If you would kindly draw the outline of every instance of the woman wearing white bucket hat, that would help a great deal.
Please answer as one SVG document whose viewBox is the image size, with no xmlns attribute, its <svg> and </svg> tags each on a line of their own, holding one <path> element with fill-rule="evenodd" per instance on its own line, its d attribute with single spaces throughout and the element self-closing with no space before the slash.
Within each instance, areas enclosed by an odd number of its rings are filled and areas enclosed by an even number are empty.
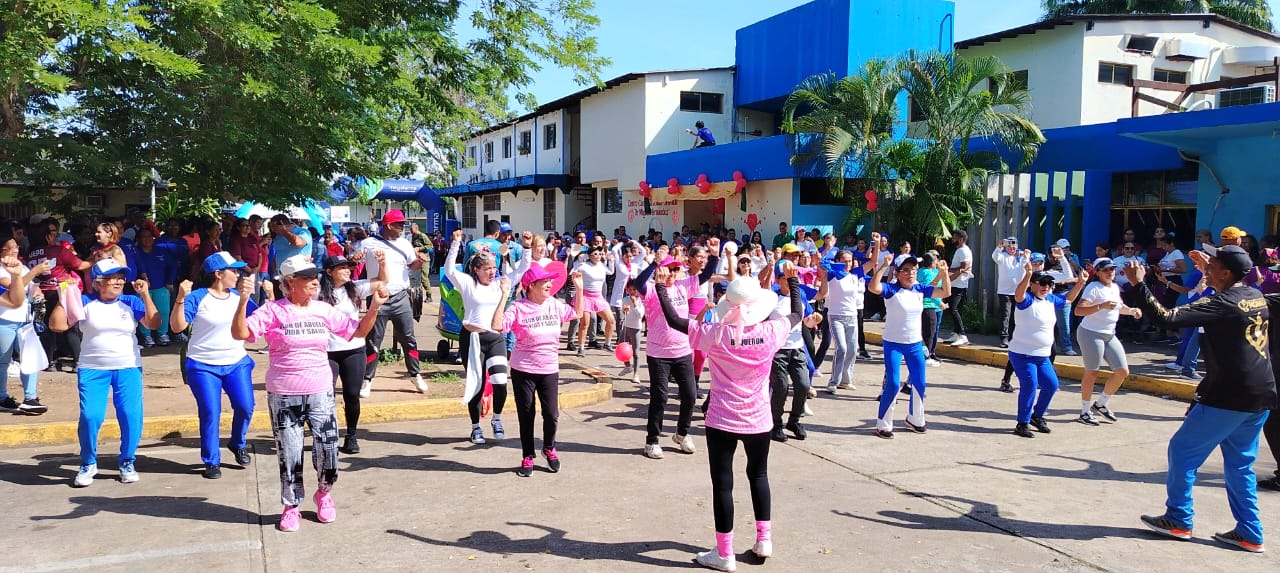
<svg viewBox="0 0 1280 573">
<path fill-rule="evenodd" d="M 733 503 L 732 464 L 738 442 L 742 442 L 747 456 L 747 472 L 758 535 L 752 551 L 760 558 L 772 556 L 770 491 L 767 475 L 767 464 L 773 426 L 770 384 L 772 358 L 795 325 L 799 324 L 803 310 L 794 266 L 787 265 L 784 276 L 790 287 L 791 314 L 769 318 L 777 306 L 777 294 L 761 287 L 754 277 L 745 277 L 731 282 L 715 310 L 722 322 L 711 324 L 703 323 L 700 316 L 692 320 L 681 317 L 668 295 L 666 286 L 661 282 L 654 284 L 665 321 L 675 330 L 688 333 L 691 345 L 707 353 L 711 374 L 711 389 L 706 417 L 706 437 L 713 489 L 713 507 L 716 535 L 716 549 L 698 554 L 696 560 L 700 565 L 723 571 L 733 571 L 736 567 L 733 549 Z"/>
</svg>

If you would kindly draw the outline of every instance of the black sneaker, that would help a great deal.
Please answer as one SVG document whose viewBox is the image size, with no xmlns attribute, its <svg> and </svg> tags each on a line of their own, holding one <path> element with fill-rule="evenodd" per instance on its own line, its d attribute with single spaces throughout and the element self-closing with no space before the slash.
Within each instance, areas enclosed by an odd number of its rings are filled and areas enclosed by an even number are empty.
<svg viewBox="0 0 1280 573">
<path fill-rule="evenodd" d="M 1002 340 L 999 344 L 999 348 L 1005 349 L 1009 348 L 1009 346 L 1008 341 Z"/>
<path fill-rule="evenodd" d="M 222 475 L 219 465 L 215 464 L 205 464 L 205 468 L 202 472 L 202 477 L 209 479 L 219 479 Z"/>
<path fill-rule="evenodd" d="M 1029 428 L 1028 424 L 1018 423 L 1013 431 L 1014 434 L 1025 438 L 1034 438 L 1035 436 Z"/>
<path fill-rule="evenodd" d="M 1263 544 L 1250 542 L 1246 540 L 1234 530 L 1226 532 L 1214 533 L 1213 539 L 1222 543 L 1234 546 L 1249 552 L 1258 553 L 1266 552 Z"/>
<path fill-rule="evenodd" d="M 913 432 L 921 434 L 926 433 L 927 429 L 925 425 L 916 425 L 912 423 L 909 419 L 904 419 L 904 423 L 907 429 L 911 430 Z"/>
<path fill-rule="evenodd" d="M 1014 392 L 1014 388 L 1008 380 L 1003 380 L 999 388 L 1000 391 L 1006 393 L 1010 393 Z"/>
<path fill-rule="evenodd" d="M 533 474 L 534 466 L 534 457 L 532 456 L 522 458 L 521 466 L 516 470 L 516 474 L 521 477 L 529 477 Z"/>
<path fill-rule="evenodd" d="M 1263 480 L 1257 481 L 1257 488 L 1260 490 L 1267 490 L 1280 492 L 1280 476 L 1277 476 Z"/>
<path fill-rule="evenodd" d="M 891 431 L 889 431 L 878 429 L 875 430 L 875 435 L 880 438 L 885 439 L 893 439 L 895 434 Z"/>
<path fill-rule="evenodd" d="M 1164 515 L 1155 516 L 1144 515 L 1139 519 L 1148 527 L 1154 531 L 1167 536 L 1182 540 L 1189 540 L 1193 538 L 1193 533 L 1191 529 L 1180 526 L 1167 519 Z"/>
<path fill-rule="evenodd" d="M 0 401 L 0 412 L 17 412 L 20 405 L 12 396 L 9 396 Z"/>
<path fill-rule="evenodd" d="M 561 468 L 561 463 L 558 457 L 558 452 L 553 448 L 549 449 L 543 449 L 542 453 L 547 462 L 549 470 L 553 473 L 558 473 Z"/>
<path fill-rule="evenodd" d="M 339 448 L 343 453 L 352 455 L 360 453 L 360 447 L 357 439 L 355 435 L 348 433 L 344 439 L 343 445 Z"/>
<path fill-rule="evenodd" d="M 788 439 L 787 435 L 784 433 L 782 428 L 775 428 L 771 433 L 771 439 L 777 442 L 786 442 Z"/>
<path fill-rule="evenodd" d="M 1052 433 L 1047 423 L 1043 417 L 1032 417 L 1030 420 L 1030 425 L 1034 427 L 1038 431 L 1042 433 Z"/>
<path fill-rule="evenodd" d="M 803 426 L 798 422 L 793 421 L 786 424 L 786 429 L 792 432 L 796 440 L 805 440 L 807 437 L 807 432 Z"/>
<path fill-rule="evenodd" d="M 1100 424 L 1090 413 L 1086 412 L 1080 415 L 1077 421 L 1084 424 L 1094 426 L 1099 426 Z"/>
<path fill-rule="evenodd" d="M 244 466 L 251 464 L 251 457 L 245 448 L 235 449 L 237 448 L 228 448 L 237 464 Z"/>
<path fill-rule="evenodd" d="M 860 359 L 867 360 L 871 360 L 871 356 L 866 350 L 862 350 L 858 352 L 858 358 Z"/>
<path fill-rule="evenodd" d="M 1109 410 L 1106 406 L 1102 406 L 1095 402 L 1091 407 L 1092 411 L 1101 415 L 1112 422 L 1116 422 L 1117 418 L 1113 412 Z"/>
<path fill-rule="evenodd" d="M 29 399 L 23 401 L 18 407 L 17 413 L 22 414 L 36 416 L 46 413 L 48 409 L 48 407 L 40 402 L 38 397 Z"/>
</svg>

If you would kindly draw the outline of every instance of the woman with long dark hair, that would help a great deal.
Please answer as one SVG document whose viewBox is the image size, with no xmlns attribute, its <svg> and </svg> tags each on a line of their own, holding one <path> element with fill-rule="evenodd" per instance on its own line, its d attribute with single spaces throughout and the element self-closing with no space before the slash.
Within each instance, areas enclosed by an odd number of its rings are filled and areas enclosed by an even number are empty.
<svg viewBox="0 0 1280 573">
<path fill-rule="evenodd" d="M 331 334 L 328 346 L 328 361 L 334 380 L 341 379 L 346 432 L 341 451 L 348 454 L 358 454 L 360 450 L 357 435 L 362 399 L 371 396 L 371 385 L 364 379 L 367 360 L 364 337 L 354 337 L 347 339 Z M 351 319 L 358 319 L 364 301 L 386 281 L 385 251 L 375 249 L 374 256 L 378 263 L 379 274 L 376 280 L 351 280 L 356 263 L 342 256 L 333 256 L 325 261 L 325 272 L 320 275 L 320 289 L 318 299 L 333 306 Z"/>
<path fill-rule="evenodd" d="M 486 373 L 493 390 L 493 416 L 492 427 L 495 439 L 500 440 L 506 438 L 501 417 L 507 394 L 508 366 L 505 337 L 492 329 L 494 314 L 502 310 L 499 305 L 503 298 L 502 285 L 496 279 L 496 261 L 489 251 L 480 251 L 470 257 L 466 263 L 464 272 L 457 269 L 455 261 L 462 246 L 462 230 L 454 230 L 445 266 L 445 275 L 462 296 L 464 314 L 463 321 L 463 332 L 459 339 L 460 354 L 465 372 L 479 377 L 480 383 L 477 388 L 468 388 L 475 393 L 466 397 L 472 426 L 470 441 L 474 444 L 484 444 L 485 440 L 480 426 L 481 406 L 483 395 L 483 381 Z M 468 373 L 471 354 L 476 354 L 485 372 Z"/>
</svg>

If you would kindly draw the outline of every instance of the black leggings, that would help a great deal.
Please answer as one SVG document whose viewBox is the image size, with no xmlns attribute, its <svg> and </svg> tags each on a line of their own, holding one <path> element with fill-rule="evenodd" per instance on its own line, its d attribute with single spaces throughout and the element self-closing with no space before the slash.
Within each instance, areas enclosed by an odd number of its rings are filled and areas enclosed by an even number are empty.
<svg viewBox="0 0 1280 573">
<path fill-rule="evenodd" d="M 543 450 L 555 449 L 558 424 L 558 388 L 559 376 L 558 372 L 550 374 L 534 374 L 512 369 L 511 378 L 519 423 L 519 430 L 523 457 L 533 457 L 535 452 L 534 443 L 534 420 L 536 412 L 535 396 L 542 405 L 543 435 Z"/>
<path fill-rule="evenodd" d="M 738 434 L 712 428 L 706 428 L 706 438 L 713 491 L 713 509 L 715 530 L 719 533 L 728 533 L 733 531 L 734 510 L 733 495 L 734 480 L 733 475 L 733 463 L 738 441 L 742 442 L 747 458 L 746 472 L 749 483 L 755 521 L 759 522 L 771 520 L 771 495 L 767 472 L 770 438 L 769 433 L 751 434 Z"/>
<path fill-rule="evenodd" d="M 937 334 L 939 326 L 939 314 L 935 309 L 926 307 L 921 313 L 922 331 L 922 336 L 926 357 L 931 359 L 935 357 L 935 351 L 937 339 Z"/>
<path fill-rule="evenodd" d="M 829 322 L 828 309 L 825 307 L 819 311 L 823 319 L 816 328 L 816 333 L 822 334 L 822 339 L 812 357 L 815 369 L 820 368 L 826 357 L 831 345 L 832 339 Z"/>
<path fill-rule="evenodd" d="M 503 335 L 493 332 L 484 332 L 479 334 L 479 344 L 483 362 L 493 388 L 493 396 L 492 409 L 495 414 L 501 414 L 506 400 L 508 368 L 506 353 L 506 342 Z M 483 390 L 477 392 L 468 404 L 468 409 L 472 424 L 478 424 L 480 419 Z M 470 343 L 470 332 L 464 330 L 459 338 L 460 354 L 463 362 L 464 376 L 467 368 Z"/>
<path fill-rule="evenodd" d="M 1277 464 L 1280 464 L 1280 409 L 1276 409 L 1271 411 L 1268 421 L 1264 425 L 1263 432 L 1268 444 L 1273 457 Z M 1280 478 L 1280 467 L 1275 472 L 1276 477 Z"/>
<path fill-rule="evenodd" d="M 677 430 L 677 435 L 688 435 L 692 420 L 692 414 L 697 392 L 692 363 L 692 355 L 677 358 L 661 358 L 646 356 L 650 379 L 650 400 L 648 410 L 646 444 L 657 444 L 662 430 L 665 407 L 668 400 L 670 379 L 674 379 L 678 385 L 680 403 Z"/>
<path fill-rule="evenodd" d="M 866 352 L 866 341 L 864 324 L 865 320 L 865 309 L 858 309 L 857 312 L 858 334 L 858 352 Z"/>
<path fill-rule="evenodd" d="M 357 430 L 361 408 L 360 397 L 359 393 L 363 382 L 366 364 L 365 348 L 363 346 L 354 349 L 328 352 L 329 365 L 335 380 L 340 378 L 342 382 L 343 408 L 348 436 Z"/>
</svg>

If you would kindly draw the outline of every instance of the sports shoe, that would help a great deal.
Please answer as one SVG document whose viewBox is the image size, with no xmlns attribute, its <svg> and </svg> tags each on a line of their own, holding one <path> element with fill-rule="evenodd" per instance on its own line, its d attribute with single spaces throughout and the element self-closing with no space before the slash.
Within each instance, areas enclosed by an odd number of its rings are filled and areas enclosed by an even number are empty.
<svg viewBox="0 0 1280 573">
<path fill-rule="evenodd" d="M 371 380 L 364 380 L 359 391 L 359 397 L 364 398 L 369 398 L 371 394 Z"/>
<path fill-rule="evenodd" d="M 1182 365 L 1177 362 L 1171 362 L 1164 365 L 1166 369 L 1177 371 L 1182 369 Z"/>
<path fill-rule="evenodd" d="M 859 359 L 865 360 L 869 360 L 871 359 L 871 355 L 866 350 L 862 350 L 857 353 L 859 354 L 858 355 Z"/>
<path fill-rule="evenodd" d="M 166 334 L 160 334 L 157 339 L 157 344 L 160 346 L 165 347 L 169 346 L 171 342 L 170 337 Z"/>
<path fill-rule="evenodd" d="M 147 348 L 151 348 L 156 345 L 154 340 L 151 335 L 143 335 L 142 339 L 142 343 L 143 347 Z"/>
<path fill-rule="evenodd" d="M 245 448 L 227 448 L 231 452 L 236 463 L 242 466 L 248 466 L 251 462 L 251 457 Z"/>
<path fill-rule="evenodd" d="M 1034 438 L 1035 436 L 1029 428 L 1028 424 L 1022 423 L 1017 423 L 1013 432 L 1014 434 L 1025 438 Z"/>
<path fill-rule="evenodd" d="M 951 334 L 941 338 L 939 341 L 946 344 L 950 344 L 959 338 L 959 335 Z"/>
<path fill-rule="evenodd" d="M 1010 393 L 1014 392 L 1014 389 L 1012 385 L 1009 380 L 1005 380 L 1001 382 L 999 389 L 1001 392 Z"/>
<path fill-rule="evenodd" d="M 1142 515 L 1140 520 L 1148 527 L 1152 530 L 1167 536 L 1182 540 L 1190 540 L 1193 536 L 1192 530 L 1175 524 L 1169 520 L 1163 515 L 1158 516 Z"/>
<path fill-rule="evenodd" d="M 137 482 L 140 478 L 135 468 L 134 462 L 126 462 L 119 467 L 120 474 L 119 478 L 121 483 L 128 484 Z"/>
<path fill-rule="evenodd" d="M 940 361 L 934 358 L 926 359 L 926 363 L 928 367 L 939 367 L 943 364 Z"/>
<path fill-rule="evenodd" d="M 561 465 L 556 449 L 552 448 L 548 449 L 543 449 L 542 453 L 548 464 L 548 468 L 552 473 L 556 473 L 560 471 Z"/>
<path fill-rule="evenodd" d="M 1043 417 L 1037 417 L 1033 416 L 1030 420 L 1030 425 L 1038 431 L 1042 433 L 1051 433 L 1051 430 Z"/>
<path fill-rule="evenodd" d="M 632 383 L 638 385 L 642 384 L 640 378 L 638 374 L 635 374 L 632 378 Z"/>
<path fill-rule="evenodd" d="M 428 384 L 423 378 L 421 374 L 415 375 L 414 383 L 417 389 L 421 393 L 426 394 L 428 391 Z"/>
<path fill-rule="evenodd" d="M 25 400 L 20 404 L 18 406 L 17 412 L 21 414 L 30 415 L 40 415 L 46 413 L 48 409 L 48 407 L 40 402 L 38 397 Z"/>
<path fill-rule="evenodd" d="M 854 389 L 854 385 L 846 381 L 841 383 L 837 385 L 837 389 L 842 389 L 840 390 L 848 389 L 850 390 Z"/>
<path fill-rule="evenodd" d="M 317 490 L 313 497 L 317 510 L 317 519 L 322 523 L 333 523 L 337 518 L 336 505 L 329 491 L 323 491 Z"/>
<path fill-rule="evenodd" d="M 1078 421 L 1088 425 L 1095 426 L 1099 426 L 1100 424 L 1090 413 L 1086 412 L 1079 415 Z"/>
<path fill-rule="evenodd" d="M 1197 372 L 1192 370 L 1188 370 L 1180 373 L 1180 376 L 1183 378 L 1194 381 L 1200 381 L 1204 377 Z"/>
<path fill-rule="evenodd" d="M 1116 422 L 1117 418 L 1113 412 L 1106 406 L 1102 406 L 1095 402 L 1091 406 L 1091 411 L 1098 413 L 1112 422 Z"/>
<path fill-rule="evenodd" d="M 1009 345 L 1007 340 L 1002 340 L 999 344 L 999 348 L 1005 349 L 1009 348 Z"/>
<path fill-rule="evenodd" d="M 782 428 L 775 428 L 771 433 L 771 439 L 778 442 L 785 442 L 788 440 L 788 436 L 784 432 Z"/>
<path fill-rule="evenodd" d="M 73 487 L 87 487 L 92 484 L 97 472 L 97 464 L 81 465 L 73 482 Z"/>
<path fill-rule="evenodd" d="M 696 554 L 695 562 L 705 567 L 720 571 L 731 572 L 736 571 L 736 561 L 734 556 L 721 557 L 716 549 Z"/>
<path fill-rule="evenodd" d="M 204 470 L 203 470 L 201 475 L 206 479 L 219 479 L 222 475 L 219 464 L 205 464 Z"/>
<path fill-rule="evenodd" d="M 806 402 L 803 408 L 802 415 L 805 416 L 811 416 L 815 415 L 814 412 L 808 403 Z"/>
<path fill-rule="evenodd" d="M 908 418 L 904 418 L 904 423 L 908 429 L 916 433 L 920 433 L 921 434 L 926 433 L 927 430 L 926 425 L 916 425 L 911 422 Z"/>
<path fill-rule="evenodd" d="M 1261 553 L 1265 552 L 1265 548 L 1262 543 L 1254 543 L 1246 540 L 1238 534 L 1234 529 L 1228 532 L 1214 533 L 1213 539 L 1222 543 L 1234 546 L 1249 552 L 1257 553 Z"/>
<path fill-rule="evenodd" d="M 0 411 L 5 412 L 17 412 L 20 405 L 11 395 L 0 400 Z"/>
<path fill-rule="evenodd" d="M 625 378 L 633 373 L 633 367 L 629 366 L 624 366 L 617 376 L 617 377 L 621 378 Z"/>
<path fill-rule="evenodd" d="M 277 529 L 282 532 L 297 532 L 300 526 L 301 517 L 300 512 L 297 506 L 286 506 L 283 510 L 277 525 Z"/>
<path fill-rule="evenodd" d="M 825 388 L 825 392 L 832 394 L 837 394 L 839 386 L 830 384 Z"/>
<path fill-rule="evenodd" d="M 894 434 L 892 430 L 888 430 L 875 429 L 875 435 L 880 438 L 885 439 L 894 439 Z"/>
<path fill-rule="evenodd" d="M 659 444 L 646 444 L 644 448 L 644 455 L 649 458 L 654 459 L 663 459 L 664 457 L 663 450 Z"/>
<path fill-rule="evenodd" d="M 532 455 L 527 457 L 523 457 L 520 467 L 516 469 L 516 474 L 521 477 L 529 477 L 532 475 L 534 467 L 534 458 Z"/>
<path fill-rule="evenodd" d="M 675 434 L 676 435 L 672 435 L 672 439 L 677 445 L 680 450 L 681 451 L 688 454 L 692 454 L 696 452 L 696 446 L 691 436 Z"/>
<path fill-rule="evenodd" d="M 585 349 L 581 347 L 577 350 L 576 356 L 580 358 L 585 358 Z"/>
<path fill-rule="evenodd" d="M 786 424 L 786 429 L 792 432 L 796 440 L 805 440 L 807 437 L 807 432 L 803 425 L 795 421 L 791 421 Z"/>
<path fill-rule="evenodd" d="M 1261 480 L 1257 481 L 1257 488 L 1260 490 L 1268 490 L 1280 492 L 1280 476 L 1276 476 L 1265 480 Z"/>
<path fill-rule="evenodd" d="M 341 452 L 351 455 L 359 454 L 361 450 L 359 444 L 357 437 L 352 432 L 348 432 L 344 439 L 343 445 L 339 448 Z"/>
<path fill-rule="evenodd" d="M 505 439 L 505 432 L 501 420 L 494 419 L 491 424 L 495 440 L 501 440 Z"/>
<path fill-rule="evenodd" d="M 762 559 L 772 557 L 772 544 L 770 540 L 758 540 L 754 545 L 751 551 L 758 557 Z"/>
<path fill-rule="evenodd" d="M 1061 353 L 1065 356 L 1080 356 L 1080 354 L 1077 350 L 1073 349 L 1068 349 Z"/>
</svg>

